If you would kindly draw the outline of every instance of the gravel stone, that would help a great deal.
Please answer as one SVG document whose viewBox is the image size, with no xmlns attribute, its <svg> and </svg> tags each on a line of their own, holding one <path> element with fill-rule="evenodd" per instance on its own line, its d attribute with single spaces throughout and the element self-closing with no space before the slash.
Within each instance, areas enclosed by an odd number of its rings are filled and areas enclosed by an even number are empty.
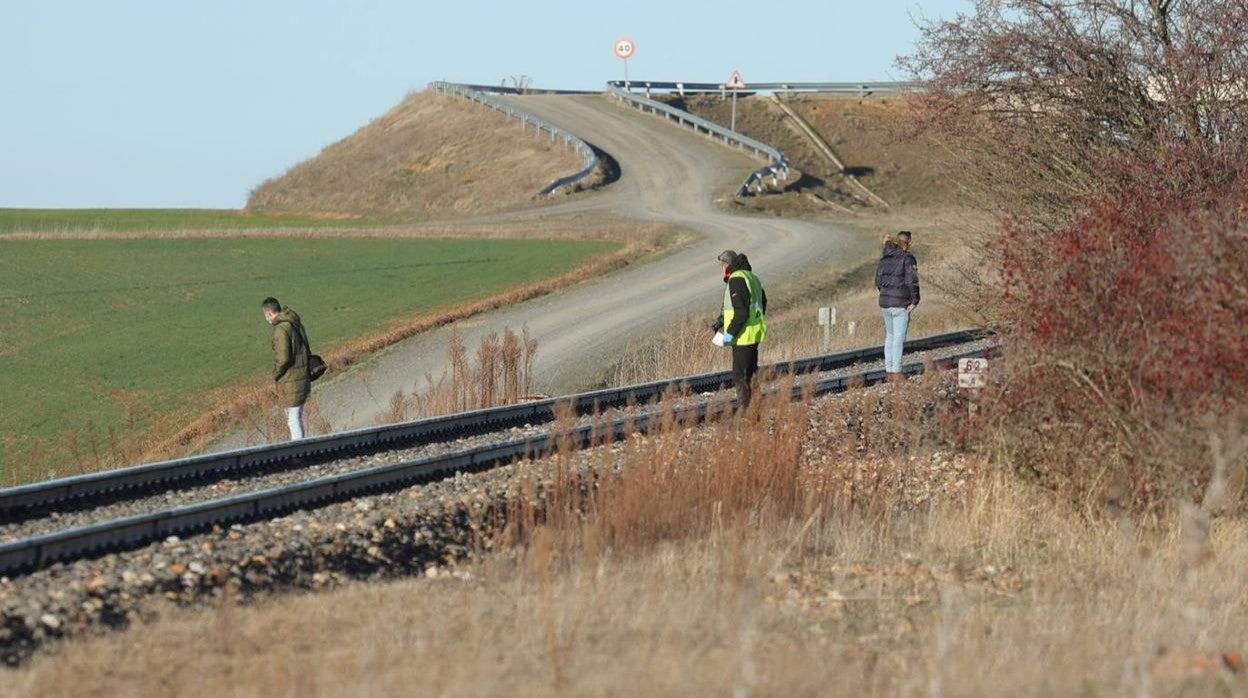
<svg viewBox="0 0 1248 698">
<path fill-rule="evenodd" d="M 50 639 L 75 636 L 101 628 L 120 628 L 183 607 L 211 607 L 227 596 L 243 603 L 282 591 L 332 588 L 348 580 L 375 580 L 422 576 L 431 580 L 469 578 L 456 569 L 459 563 L 490 553 L 493 537 L 521 489 L 522 477 L 551 475 L 551 462 L 522 461 L 506 466 L 326 506 L 267 521 L 238 524 L 183 538 L 176 536 L 122 553 L 55 565 L 14 579 L 0 578 L 0 662 L 18 666 Z M 484 435 L 450 443 L 344 459 L 308 468 L 256 478 L 264 487 L 327 474 L 331 468 L 348 469 L 404 461 L 437 449 L 447 451 L 496 440 L 498 435 Z M 147 498 L 20 524 L 27 532 L 18 534 L 6 526 L 6 535 L 24 535 L 85 523 L 84 519 L 110 517 L 170 505 L 169 497 Z M 958 459 L 945 457 L 940 483 L 952 482 L 967 473 L 954 466 Z M 167 493 L 180 505 L 204 496 L 204 489 Z M 262 486 L 247 480 L 230 482 L 224 491 Z M 835 438 L 844 425 L 820 424 L 832 432 L 821 438 Z M 573 461 L 586 468 L 593 459 L 587 451 Z M 601 448 L 620 455 L 624 446 L 618 443 Z M 873 366 L 868 364 L 832 373 L 854 373 Z M 683 398 L 686 403 L 708 400 L 708 394 Z M 822 402 L 840 398 L 828 395 L 814 402 L 813 413 Z M 535 504 L 540 505 L 545 493 L 538 487 Z M 605 467 L 618 471 L 618 460 Z M 529 425 L 524 433 L 538 433 Z"/>
</svg>

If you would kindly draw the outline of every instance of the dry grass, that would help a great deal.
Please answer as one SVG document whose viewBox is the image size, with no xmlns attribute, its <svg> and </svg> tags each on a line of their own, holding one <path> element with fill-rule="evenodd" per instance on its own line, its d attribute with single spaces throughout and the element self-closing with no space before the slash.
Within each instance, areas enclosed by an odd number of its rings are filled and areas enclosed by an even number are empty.
<svg viewBox="0 0 1248 698">
<path fill-rule="evenodd" d="M 441 214 L 468 214 L 502 210 L 530 204 L 535 194 L 556 178 L 578 171 L 583 164 L 579 155 L 533 133 L 523 134 L 518 122 L 509 122 L 504 115 L 453 97 L 423 92 L 409 95 L 403 102 L 350 136 L 325 148 L 315 157 L 260 185 L 249 198 L 247 210 L 270 213 L 427 216 Z"/>
<path fill-rule="evenodd" d="M 949 165 L 950 156 L 936 143 L 909 139 L 908 131 L 912 129 L 912 107 L 903 96 L 877 96 L 860 100 L 855 97 L 827 95 L 798 95 L 785 99 L 827 142 L 845 164 L 848 172 L 856 173 L 860 181 L 895 207 L 947 205 L 963 198 L 965 181 Z"/>
<path fill-rule="evenodd" d="M 874 282 L 875 259 L 854 268 L 815 270 L 802 281 L 768 287 L 768 336 L 759 360 L 769 363 L 883 343 L 884 332 Z M 884 234 L 905 228 L 915 231 L 915 253 L 919 261 L 923 301 L 912 316 L 908 335 L 913 338 L 983 324 L 966 285 L 969 261 L 974 259 L 969 243 L 990 223 L 990 216 L 963 209 L 934 207 L 898 210 L 843 220 L 840 224 L 872 240 L 882 240 Z M 613 366 L 609 380 L 616 385 L 729 368 L 731 353 L 710 344 L 709 315 L 688 317 L 668 324 L 652 335 L 652 340 L 633 349 Z M 816 321 L 818 308 L 825 306 L 837 309 L 837 323 L 826 336 Z M 766 268 L 757 269 L 766 284 Z"/>
<path fill-rule="evenodd" d="M 839 417 L 838 406 L 815 411 L 815 432 L 808 431 L 810 406 L 772 404 L 758 417 L 734 420 L 712 430 L 688 430 L 674 423 L 665 434 L 581 459 L 563 456 L 554 472 L 524 486 L 507 531 L 508 551 L 431 579 L 372 586 L 355 585 L 324 595 L 274 599 L 243 611 L 226 602 L 216 611 L 181 614 L 118 636 L 74 643 L 5 678 L 14 694 L 90 695 L 180 693 L 191 695 L 866 695 L 1012 695 L 1233 694 L 1244 691 L 1243 663 L 1248 528 L 1242 520 L 1220 519 L 1202 527 L 1192 514 L 1140 522 L 1106 512 L 1074 510 L 1043 492 L 961 459 L 956 486 L 936 486 L 922 502 L 898 485 L 926 481 L 942 456 L 872 450 L 855 459 L 818 460 L 810 438 L 829 438 L 819 419 Z M 925 388 L 910 386 L 874 401 L 925 400 Z M 544 508 L 530 506 L 540 490 Z"/>
<path fill-rule="evenodd" d="M 531 397 L 532 366 L 538 347 L 538 341 L 530 336 L 526 327 L 518 334 L 510 328 L 505 328 L 503 334 L 490 333 L 483 338 L 474 351 L 470 353 L 457 333 L 453 333 L 447 348 L 447 370 L 438 377 L 427 375 L 423 385 L 418 385 L 409 394 L 398 388 L 392 395 L 387 419 L 394 423 L 416 418 L 460 412 L 519 402 Z"/>
<path fill-rule="evenodd" d="M 887 212 L 841 219 L 838 223 L 877 243 L 900 230 L 911 230 L 914 234 L 913 252 L 918 260 L 922 301 L 911 317 L 910 336 L 918 336 L 982 323 L 978 298 L 972 290 L 971 279 L 978 280 L 980 272 L 973 266 L 978 257 L 975 247 L 994 222 L 989 214 L 956 207 L 930 206 L 926 207 L 899 207 Z M 848 338 L 848 322 L 857 322 L 857 345 L 867 344 L 861 338 L 865 327 L 872 340 L 883 337 L 877 292 L 874 286 L 875 258 L 855 268 L 831 268 L 825 276 L 813 275 L 804 283 L 780 289 L 782 301 L 770 315 L 773 322 L 792 325 L 793 333 L 815 333 L 814 320 L 818 306 L 837 307 L 839 330 Z"/>
<path fill-rule="evenodd" d="M 785 194 L 750 199 L 745 204 L 751 208 L 791 215 L 838 216 L 851 212 L 868 213 L 873 203 L 844 178 L 847 173 L 887 201 L 892 208 L 947 206 L 969 202 L 963 178 L 947 164 L 951 158 L 938 143 L 910 138 L 908 131 L 912 129 L 912 107 L 904 96 L 872 96 L 864 99 L 841 95 L 797 95 L 783 98 L 825 140 L 846 167 L 843 175 L 769 98 L 753 97 L 739 100 L 737 120 L 739 131 L 780 148 L 800 175 Z M 695 96 L 683 100 L 672 98 L 678 106 L 727 126 L 730 120 L 731 103 L 716 96 Z"/>
</svg>

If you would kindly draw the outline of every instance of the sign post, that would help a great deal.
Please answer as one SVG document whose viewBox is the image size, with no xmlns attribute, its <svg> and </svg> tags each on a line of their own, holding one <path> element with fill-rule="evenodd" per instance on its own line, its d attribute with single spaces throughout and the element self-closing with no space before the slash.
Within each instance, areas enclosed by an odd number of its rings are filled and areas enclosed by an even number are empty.
<svg viewBox="0 0 1248 698">
<path fill-rule="evenodd" d="M 624 61 L 624 87 L 626 91 L 629 90 L 628 66 L 628 60 L 632 57 L 635 52 L 635 45 L 631 39 L 626 37 L 622 37 L 617 39 L 614 45 L 614 55 Z"/>
<path fill-rule="evenodd" d="M 731 123 L 730 130 L 735 132 L 737 92 L 746 88 L 743 78 L 738 70 L 734 70 L 729 79 L 724 85 L 725 89 L 732 91 L 732 100 Z"/>
<path fill-rule="evenodd" d="M 817 313 L 817 324 L 822 327 L 822 350 L 825 354 L 830 351 L 832 327 L 836 324 L 836 307 L 819 307 Z"/>
<path fill-rule="evenodd" d="M 987 386 L 988 360 L 983 358 L 961 358 L 958 365 L 958 389 L 969 392 L 971 398 L 968 402 L 968 415 L 973 418 L 977 412 L 977 400 L 980 390 Z"/>
</svg>

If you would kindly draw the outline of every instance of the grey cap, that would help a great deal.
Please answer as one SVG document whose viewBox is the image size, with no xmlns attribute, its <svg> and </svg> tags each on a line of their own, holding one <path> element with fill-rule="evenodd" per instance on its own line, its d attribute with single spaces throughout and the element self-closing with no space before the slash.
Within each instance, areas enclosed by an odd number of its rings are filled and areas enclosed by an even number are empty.
<svg viewBox="0 0 1248 698">
<path fill-rule="evenodd" d="M 729 249 L 724 251 L 718 255 L 717 260 L 725 264 L 730 264 L 737 258 L 738 254 L 734 251 Z"/>
</svg>

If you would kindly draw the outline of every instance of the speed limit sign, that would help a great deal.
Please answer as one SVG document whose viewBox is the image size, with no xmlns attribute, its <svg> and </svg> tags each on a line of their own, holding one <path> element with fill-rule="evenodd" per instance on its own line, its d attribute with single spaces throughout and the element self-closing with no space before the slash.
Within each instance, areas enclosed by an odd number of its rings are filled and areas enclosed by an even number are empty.
<svg viewBox="0 0 1248 698">
<path fill-rule="evenodd" d="M 614 48 L 614 52 L 617 57 L 623 60 L 627 60 L 631 58 L 635 51 L 635 46 L 632 40 L 626 37 L 615 40 Z"/>
</svg>

